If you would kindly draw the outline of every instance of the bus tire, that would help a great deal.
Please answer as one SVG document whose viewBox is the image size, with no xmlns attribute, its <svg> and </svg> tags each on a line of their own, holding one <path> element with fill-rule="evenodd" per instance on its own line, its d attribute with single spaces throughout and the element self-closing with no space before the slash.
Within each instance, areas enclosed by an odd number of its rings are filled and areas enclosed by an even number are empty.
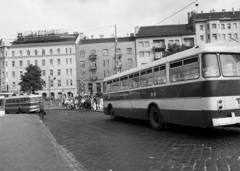
<svg viewBox="0 0 240 171">
<path fill-rule="evenodd" d="M 18 112 L 19 114 L 23 112 L 22 111 L 21 108 L 18 108 Z"/>
<path fill-rule="evenodd" d="M 114 111 L 112 106 L 110 109 L 110 116 L 111 120 L 116 121 L 117 121 L 118 117 L 116 115 L 115 117 Z"/>
<path fill-rule="evenodd" d="M 164 129 L 164 125 L 162 117 L 160 112 L 158 108 L 154 105 L 154 106 L 151 107 L 149 115 L 150 118 L 149 119 L 152 127 L 156 130 L 162 130 Z"/>
</svg>

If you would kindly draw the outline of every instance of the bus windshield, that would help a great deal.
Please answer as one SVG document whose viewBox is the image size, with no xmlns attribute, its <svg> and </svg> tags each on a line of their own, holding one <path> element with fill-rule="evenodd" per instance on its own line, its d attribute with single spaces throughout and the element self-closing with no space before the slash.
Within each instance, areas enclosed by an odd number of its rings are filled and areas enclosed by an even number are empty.
<svg viewBox="0 0 240 171">
<path fill-rule="evenodd" d="M 234 76 L 240 76 L 240 54 L 220 54 L 221 68 L 222 68 L 223 76 L 229 77 Z"/>
</svg>

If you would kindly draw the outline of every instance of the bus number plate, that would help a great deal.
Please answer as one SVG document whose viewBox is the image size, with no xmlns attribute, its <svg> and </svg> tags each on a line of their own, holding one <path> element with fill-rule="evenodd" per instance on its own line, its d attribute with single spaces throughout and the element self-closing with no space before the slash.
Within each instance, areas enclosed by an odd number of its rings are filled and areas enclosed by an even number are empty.
<svg viewBox="0 0 240 171">
<path fill-rule="evenodd" d="M 235 99 L 237 100 L 239 108 L 240 106 L 240 98 Z"/>
</svg>

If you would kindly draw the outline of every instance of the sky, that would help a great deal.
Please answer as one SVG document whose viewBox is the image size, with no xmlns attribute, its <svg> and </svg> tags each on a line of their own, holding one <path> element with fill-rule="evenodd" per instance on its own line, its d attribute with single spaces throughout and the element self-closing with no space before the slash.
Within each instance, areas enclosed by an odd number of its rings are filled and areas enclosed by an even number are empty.
<svg viewBox="0 0 240 171">
<path fill-rule="evenodd" d="M 208 12 L 213 9 L 220 12 L 224 9 L 231 12 L 233 7 L 235 11 L 240 11 L 240 0 L 0 0 L 0 39 L 3 38 L 11 40 L 16 38 L 18 33 L 23 33 L 27 31 L 32 31 L 58 29 L 66 29 L 69 33 L 78 32 L 83 32 L 89 39 L 93 34 L 94 38 L 99 38 L 101 34 L 105 37 L 109 37 L 113 34 L 115 34 L 115 29 L 114 25 L 116 25 L 116 32 L 118 37 L 125 37 L 131 33 L 135 33 L 135 27 L 158 25 L 181 24 L 187 24 L 187 13 L 194 10 L 200 12 Z M 197 3 L 199 7 L 195 7 Z"/>
</svg>

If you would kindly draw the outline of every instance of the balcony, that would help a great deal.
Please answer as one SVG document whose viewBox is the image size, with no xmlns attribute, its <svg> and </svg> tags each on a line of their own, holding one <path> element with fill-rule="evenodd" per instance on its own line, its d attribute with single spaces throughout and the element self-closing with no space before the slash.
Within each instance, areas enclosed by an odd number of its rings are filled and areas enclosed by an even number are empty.
<svg viewBox="0 0 240 171">
<path fill-rule="evenodd" d="M 89 60 L 96 60 L 97 56 L 96 54 L 93 54 L 89 55 Z"/>
<path fill-rule="evenodd" d="M 153 46 L 153 50 L 165 50 L 166 49 L 166 45 L 164 44 L 154 44 Z"/>
<path fill-rule="evenodd" d="M 118 54 L 113 56 L 113 60 L 115 60 L 117 57 L 117 60 L 121 59 L 122 55 L 123 54 Z"/>
<path fill-rule="evenodd" d="M 90 70 L 97 70 L 97 66 L 90 66 Z"/>
<path fill-rule="evenodd" d="M 91 81 L 95 81 L 99 78 L 96 76 L 92 76 L 94 77 L 90 77 L 89 80 Z"/>
</svg>

